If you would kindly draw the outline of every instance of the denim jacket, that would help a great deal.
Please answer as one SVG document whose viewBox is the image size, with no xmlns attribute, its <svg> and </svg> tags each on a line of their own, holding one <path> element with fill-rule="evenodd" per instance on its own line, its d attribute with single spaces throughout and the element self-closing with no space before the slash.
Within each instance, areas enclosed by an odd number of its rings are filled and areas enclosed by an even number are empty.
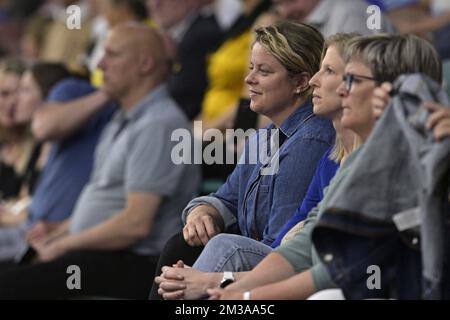
<svg viewBox="0 0 450 320">
<path fill-rule="evenodd" d="M 445 290 L 442 280 L 446 275 L 444 264 L 450 262 L 450 248 L 446 248 L 446 237 L 450 230 L 448 206 L 448 190 L 450 174 L 450 138 L 437 142 L 426 125 L 430 112 L 421 105 L 423 101 L 435 101 L 448 105 L 448 98 L 439 85 L 423 75 L 402 75 L 394 84 L 395 95 L 353 164 L 351 173 L 330 202 L 328 208 L 319 220 L 313 233 L 313 240 L 317 250 L 326 263 L 334 281 L 341 287 L 348 298 L 366 298 L 396 294 L 395 298 L 414 298 L 439 299 Z M 381 268 L 383 282 L 380 290 L 370 290 L 366 284 L 368 278 L 367 269 L 371 264 Z"/>
<path fill-rule="evenodd" d="M 277 129 L 273 124 L 251 137 L 247 143 L 240 160 L 235 169 L 216 193 L 194 199 L 188 205 L 183 212 L 183 221 L 186 222 L 187 216 L 192 209 L 201 204 L 208 204 L 216 208 L 220 213 L 227 228 L 237 222 L 241 235 L 261 241 L 267 245 L 271 244 L 280 230 L 295 211 L 298 205 L 302 201 L 313 176 L 318 161 L 334 141 L 335 133 L 330 121 L 314 115 L 311 103 L 307 102 L 294 111 L 282 124 L 280 128 L 280 135 L 286 138 L 273 158 L 269 166 L 273 167 L 273 160 L 277 158 L 279 165 L 278 170 L 273 174 L 262 175 L 261 171 L 268 165 L 258 160 L 256 164 L 249 164 L 244 162 L 256 151 L 249 146 L 257 140 L 258 144 L 262 139 L 269 137 L 272 129 Z"/>
</svg>

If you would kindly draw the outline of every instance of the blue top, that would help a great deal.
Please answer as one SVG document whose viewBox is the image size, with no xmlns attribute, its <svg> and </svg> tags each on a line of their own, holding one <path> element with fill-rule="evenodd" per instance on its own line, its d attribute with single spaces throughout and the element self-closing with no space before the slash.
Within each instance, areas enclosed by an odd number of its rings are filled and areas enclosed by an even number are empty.
<svg viewBox="0 0 450 320">
<path fill-rule="evenodd" d="M 384 12 L 388 12 L 406 6 L 414 4 L 418 4 L 419 0 L 365 0 L 370 4 L 379 6 L 382 11 Z"/>
<path fill-rule="evenodd" d="M 205 197 L 200 197 L 191 201 L 183 212 L 184 221 L 192 208 L 200 204 L 204 203 L 214 206 L 222 216 L 227 227 L 237 222 L 240 230 L 241 235 L 260 241 L 269 246 L 303 199 L 313 176 L 320 158 L 334 142 L 335 132 L 330 120 L 313 115 L 312 104 L 309 102 L 300 107 L 289 116 L 280 127 L 281 135 L 287 137 L 274 159 L 278 159 L 279 167 L 273 174 L 262 174 L 267 166 L 264 162 L 252 162 L 247 160 L 252 157 L 256 157 L 258 150 L 253 147 L 256 140 L 259 144 L 270 137 L 271 130 L 276 128 L 272 125 L 249 138 L 241 159 L 234 170 L 217 192 Z M 270 166 L 275 165 L 272 160 Z"/>
<path fill-rule="evenodd" d="M 103 129 L 111 118 L 116 107 L 111 104 L 103 108 L 73 135 L 64 140 L 53 143 L 47 161 L 37 185 L 29 210 L 28 226 L 40 220 L 55 222 L 62 221 L 70 216 L 80 193 L 90 176 L 93 160 L 94 151 L 99 137 Z M 96 90 L 86 81 L 70 77 L 59 82 L 52 88 L 47 101 L 53 101 L 64 102 L 79 98 Z"/>
<path fill-rule="evenodd" d="M 298 223 L 304 220 L 312 209 L 323 199 L 325 186 L 326 188 L 334 176 L 339 167 L 339 164 L 329 158 L 330 154 L 334 148 L 332 146 L 322 157 L 320 160 L 313 178 L 306 195 L 295 213 L 281 230 L 271 246 L 275 248 L 279 246 L 282 239 L 288 231 Z"/>
</svg>

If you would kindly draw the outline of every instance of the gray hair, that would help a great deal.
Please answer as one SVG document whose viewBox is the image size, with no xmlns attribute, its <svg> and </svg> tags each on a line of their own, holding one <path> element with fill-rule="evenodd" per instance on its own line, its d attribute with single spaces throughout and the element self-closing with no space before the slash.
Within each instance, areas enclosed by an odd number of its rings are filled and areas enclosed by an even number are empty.
<svg viewBox="0 0 450 320">
<path fill-rule="evenodd" d="M 422 73 L 430 77 L 439 83 L 442 83 L 442 62 L 437 52 L 429 42 L 412 34 L 378 34 L 380 35 L 361 36 L 350 41 L 344 53 L 344 59 L 347 64 L 352 59 L 359 59 L 371 69 L 373 75 L 379 84 L 386 81 L 393 82 L 399 75 L 407 73 Z"/>
</svg>

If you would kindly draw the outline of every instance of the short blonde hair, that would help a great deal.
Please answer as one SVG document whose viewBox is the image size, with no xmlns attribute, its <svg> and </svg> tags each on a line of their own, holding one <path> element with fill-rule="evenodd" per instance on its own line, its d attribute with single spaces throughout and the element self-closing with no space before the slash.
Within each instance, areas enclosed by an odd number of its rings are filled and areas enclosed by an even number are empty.
<svg viewBox="0 0 450 320">
<path fill-rule="evenodd" d="M 324 40 L 320 32 L 312 26 L 306 24 L 287 21 L 279 21 L 270 26 L 259 28 L 255 31 L 256 35 L 255 42 L 260 44 L 282 64 L 291 76 L 306 72 L 311 77 L 319 70 Z M 310 87 L 303 95 L 309 96 L 313 90 Z"/>
</svg>

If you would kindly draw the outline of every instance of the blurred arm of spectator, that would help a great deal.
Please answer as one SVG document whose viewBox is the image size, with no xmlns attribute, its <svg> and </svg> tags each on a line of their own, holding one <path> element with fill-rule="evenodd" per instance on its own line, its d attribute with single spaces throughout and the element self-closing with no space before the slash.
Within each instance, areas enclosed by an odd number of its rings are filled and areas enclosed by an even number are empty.
<svg viewBox="0 0 450 320">
<path fill-rule="evenodd" d="M 432 12 L 430 0 L 421 0 L 419 1 L 413 1 L 409 4 L 401 5 L 391 9 L 387 9 L 386 13 L 388 17 L 392 22 L 398 31 L 402 33 L 413 33 L 424 36 L 427 32 L 432 32 L 441 28 L 450 23 L 450 11 L 443 11 L 438 15 L 433 15 Z"/>
<path fill-rule="evenodd" d="M 36 247 L 41 261 L 50 261 L 68 252 L 76 250 L 116 250 L 123 249 L 133 244 L 148 235 L 159 207 L 162 198 L 154 193 L 140 192 L 133 192 L 128 194 L 126 207 L 123 211 L 104 222 L 87 229 L 79 233 L 69 233 L 60 237 L 52 241 L 39 242 Z"/>
<path fill-rule="evenodd" d="M 32 238 L 28 232 L 26 236 L 28 243 L 37 250 L 54 241 L 57 239 L 62 237 L 68 234 L 69 230 L 70 223 L 70 219 L 66 219 L 57 226 L 52 229 L 51 230 L 47 228 L 44 232 L 40 232 L 40 234 L 34 233 Z"/>
<path fill-rule="evenodd" d="M 27 217 L 27 212 L 26 208 L 22 209 L 21 206 L 21 200 L 15 201 L 5 203 L 0 206 L 0 227 L 14 226 L 24 222 Z M 24 202 L 27 199 L 23 199 Z"/>
<path fill-rule="evenodd" d="M 429 32 L 435 31 L 445 26 L 450 23 L 450 11 L 437 16 L 427 16 L 416 22 L 408 24 L 399 24 L 399 31 L 403 33 L 412 33 L 420 35 L 424 33 Z"/>
<path fill-rule="evenodd" d="M 58 229 L 59 227 L 65 223 L 65 221 L 61 222 L 51 222 L 39 221 L 30 227 L 26 233 L 26 238 L 28 243 L 33 243 L 37 241 L 39 241 L 43 239 L 54 231 Z"/>
<path fill-rule="evenodd" d="M 87 96 L 69 102 L 59 103 L 48 103 L 46 104 L 35 112 L 32 123 L 32 132 L 36 139 L 40 141 L 51 140 L 59 140 L 69 136 L 82 126 L 91 116 L 102 108 L 109 99 L 106 93 L 101 90 L 99 90 Z"/>
</svg>

